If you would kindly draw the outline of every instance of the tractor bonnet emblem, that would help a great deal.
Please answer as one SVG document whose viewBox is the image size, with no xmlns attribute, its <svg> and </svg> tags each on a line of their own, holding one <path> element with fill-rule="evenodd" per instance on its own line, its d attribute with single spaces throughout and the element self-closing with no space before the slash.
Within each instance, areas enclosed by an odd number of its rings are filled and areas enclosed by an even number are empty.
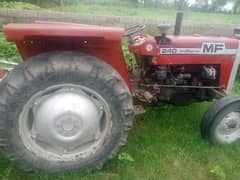
<svg viewBox="0 0 240 180">
<path fill-rule="evenodd" d="M 147 52 L 151 52 L 153 50 L 153 46 L 151 44 L 147 44 L 146 46 L 146 50 Z"/>
<path fill-rule="evenodd" d="M 206 42 L 202 44 L 202 52 L 205 53 L 215 53 L 220 52 L 224 50 L 225 50 L 225 43 L 212 43 Z"/>
</svg>

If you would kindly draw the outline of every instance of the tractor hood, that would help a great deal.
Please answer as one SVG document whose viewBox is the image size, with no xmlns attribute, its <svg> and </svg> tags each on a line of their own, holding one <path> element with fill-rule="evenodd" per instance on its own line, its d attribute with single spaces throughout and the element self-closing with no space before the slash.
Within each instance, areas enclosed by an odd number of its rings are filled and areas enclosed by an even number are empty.
<svg viewBox="0 0 240 180">
<path fill-rule="evenodd" d="M 172 36 L 160 37 L 162 36 L 153 37 L 145 34 L 135 38 L 135 42 L 129 45 L 129 50 L 134 53 L 141 55 L 155 56 L 164 55 L 235 55 L 239 46 L 239 40 L 234 38 L 223 37 L 195 36 Z"/>
<path fill-rule="evenodd" d="M 237 39 L 224 37 L 216 37 L 196 36 L 192 35 L 194 36 L 168 36 L 169 40 L 170 38 L 170 43 L 165 45 L 159 45 L 160 48 L 170 47 L 173 48 L 179 48 L 189 49 L 189 53 L 191 53 L 191 48 L 193 51 L 194 54 L 194 49 L 198 49 L 200 48 L 203 52 L 208 53 L 216 53 L 220 52 L 220 53 L 227 49 L 237 49 L 238 47 L 238 43 L 239 41 Z M 187 51 L 184 53 L 184 51 L 180 51 L 183 53 L 187 55 Z"/>
</svg>

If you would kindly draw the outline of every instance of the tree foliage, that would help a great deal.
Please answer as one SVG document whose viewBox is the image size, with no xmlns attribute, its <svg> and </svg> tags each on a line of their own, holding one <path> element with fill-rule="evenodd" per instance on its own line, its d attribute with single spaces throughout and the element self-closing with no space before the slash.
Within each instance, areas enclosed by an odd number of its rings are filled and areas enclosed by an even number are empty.
<svg viewBox="0 0 240 180">
<path fill-rule="evenodd" d="M 236 13 L 240 13 L 240 0 L 200 0 L 196 0 L 196 3 L 190 7 L 188 5 L 188 4 L 190 0 L 120 0 L 122 1 L 116 0 L 5 0 L 3 1 L 9 2 L 14 1 L 31 3 L 41 7 L 49 7 L 65 5 L 82 4 L 104 5 L 133 5 L 136 7 L 141 6 L 155 8 L 175 8 L 182 9 L 180 8 L 182 4 L 186 8 L 190 8 L 191 10 L 195 11 L 216 12 L 227 3 L 229 2 L 233 2 L 234 1 L 234 7 L 233 12 Z"/>
<path fill-rule="evenodd" d="M 233 10 L 234 14 L 240 13 L 240 0 L 235 0 L 234 5 L 234 9 Z"/>
<path fill-rule="evenodd" d="M 211 9 L 211 11 L 215 12 L 215 10 L 216 12 L 218 8 L 221 7 L 226 4 L 227 0 L 212 0 Z"/>
</svg>

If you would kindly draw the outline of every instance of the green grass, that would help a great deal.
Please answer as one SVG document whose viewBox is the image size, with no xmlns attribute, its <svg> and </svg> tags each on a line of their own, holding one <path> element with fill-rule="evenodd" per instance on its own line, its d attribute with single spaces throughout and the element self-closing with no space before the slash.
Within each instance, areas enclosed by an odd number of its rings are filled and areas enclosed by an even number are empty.
<svg viewBox="0 0 240 180">
<path fill-rule="evenodd" d="M 14 43 L 10 42 L 7 42 L 3 34 L 3 33 L 0 32 L 0 59 L 9 60 L 10 62 L 10 60 L 15 62 L 19 62 L 20 60 L 21 59 L 19 54 Z M 0 68 L 11 68 L 14 66 L 10 65 L 5 65 L 0 63 Z"/>
<path fill-rule="evenodd" d="M 60 7 L 52 8 L 52 10 L 68 12 L 72 12 L 86 14 L 104 15 L 123 16 L 135 16 L 151 18 L 157 18 L 162 20 L 163 21 L 175 21 L 176 11 L 173 9 L 147 8 L 128 6 L 114 6 L 92 5 L 75 5 L 73 6 L 65 6 L 62 8 Z M 239 24 L 240 22 L 240 15 L 225 14 L 215 13 L 202 13 L 198 12 L 186 11 L 184 15 L 184 21 L 192 21 L 204 23 L 209 23 L 230 24 Z"/>
<path fill-rule="evenodd" d="M 126 161 L 121 161 L 116 158 L 108 162 L 101 171 L 95 171 L 90 173 L 70 172 L 60 176 L 50 175 L 42 175 L 22 172 L 18 170 L 11 164 L 3 158 L 0 159 L 1 164 L 0 166 L 1 174 L 11 180 L 50 180 L 57 179 L 62 180 L 87 179 L 118 179 L 131 180 L 138 179 L 142 180 L 149 179 L 168 179 L 172 180 L 193 179 L 219 179 L 222 172 L 227 179 L 238 180 L 240 174 L 239 170 L 240 166 L 240 146 L 222 147 L 212 146 L 201 138 L 199 131 L 199 125 L 202 116 L 208 107 L 210 103 L 196 103 L 186 107 L 178 107 L 169 105 L 161 107 L 155 107 L 149 108 L 146 114 L 136 117 L 133 129 L 130 134 L 127 146 L 122 149 L 121 152 L 127 152 L 134 160 L 134 162 Z M 214 171 L 216 168 L 221 170 Z"/>
<path fill-rule="evenodd" d="M 22 2 L 18 2 L 14 1 L 10 2 L 2 1 L 4 2 L 0 2 L 0 7 L 3 8 L 7 8 L 22 9 L 27 9 L 34 10 L 38 10 L 41 8 L 38 6 L 30 3 Z"/>
<path fill-rule="evenodd" d="M 0 32 L 0 58 L 8 59 L 15 62 L 19 62 L 21 58 L 20 57 L 16 48 L 15 43 L 9 42 L 7 42 L 5 38 L 3 33 Z"/>
<path fill-rule="evenodd" d="M 120 154 L 125 154 L 128 158 L 120 158 L 116 157 L 106 163 L 102 170 L 90 172 L 91 173 L 70 172 L 60 175 L 48 175 L 31 173 L 27 173 L 17 169 L 14 164 L 10 162 L 0 155 L 0 180 L 77 180 L 81 179 L 86 180 L 146 180 L 156 180 L 160 179 L 167 180 L 204 180 L 208 179 L 213 180 L 222 180 L 224 179 L 239 180 L 240 174 L 240 146 L 235 145 L 224 147 L 213 146 L 201 138 L 199 129 L 199 125 L 204 112 L 205 112 L 211 103 L 195 103 L 189 106 L 179 107 L 170 105 L 166 105 L 161 107 L 149 107 L 145 115 L 137 116 L 135 119 L 133 128 L 129 135 L 128 143 L 125 147 L 121 149 Z M 17 52 L 13 44 L 6 43 L 1 37 L 1 45 L 7 47 L 0 49 L 2 54 L 8 57 L 18 57 Z M 240 83 L 236 83 L 235 92 L 240 92 Z M 2 53 L 4 48 L 8 49 L 7 53 Z"/>
</svg>

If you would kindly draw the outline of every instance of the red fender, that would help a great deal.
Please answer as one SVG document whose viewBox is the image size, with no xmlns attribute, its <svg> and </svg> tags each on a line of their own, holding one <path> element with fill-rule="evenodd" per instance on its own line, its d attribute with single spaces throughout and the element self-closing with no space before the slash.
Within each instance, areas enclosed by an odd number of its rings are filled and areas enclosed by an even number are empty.
<svg viewBox="0 0 240 180">
<path fill-rule="evenodd" d="M 101 59 L 112 66 L 123 77 L 130 90 L 131 86 L 127 67 L 121 47 L 121 41 L 123 34 L 124 29 L 120 28 L 104 27 L 92 25 L 87 25 L 70 23 L 54 22 L 41 21 L 37 21 L 32 24 L 8 24 L 3 26 L 3 29 L 6 35 L 7 40 L 15 42 L 20 54 L 24 60 L 27 58 L 46 52 L 59 50 L 65 51 L 63 50 L 77 51 L 89 54 L 97 57 Z"/>
</svg>

